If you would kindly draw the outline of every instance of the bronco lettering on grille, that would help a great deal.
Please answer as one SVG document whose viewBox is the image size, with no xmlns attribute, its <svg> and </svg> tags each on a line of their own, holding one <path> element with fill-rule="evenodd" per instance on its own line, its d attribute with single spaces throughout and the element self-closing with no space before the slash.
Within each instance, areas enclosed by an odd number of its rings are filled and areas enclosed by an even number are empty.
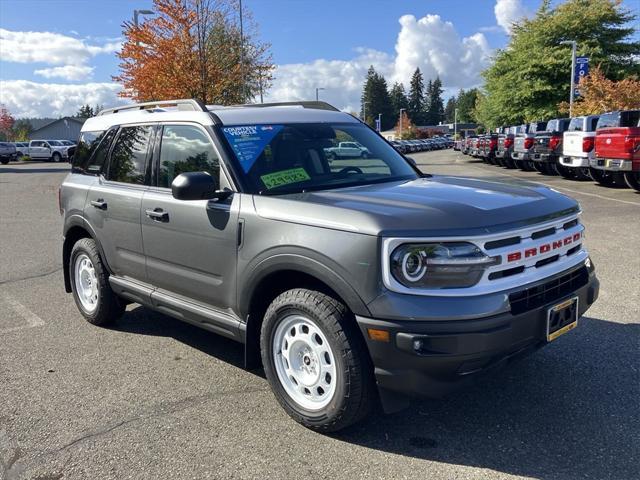
<svg viewBox="0 0 640 480">
<path fill-rule="evenodd" d="M 567 237 L 560 239 L 534 247 L 529 248 L 521 251 L 517 251 L 507 254 L 507 262 L 511 262 L 518 261 L 524 258 L 529 258 L 550 252 L 579 241 L 582 237 L 582 232 L 579 232 Z"/>
</svg>

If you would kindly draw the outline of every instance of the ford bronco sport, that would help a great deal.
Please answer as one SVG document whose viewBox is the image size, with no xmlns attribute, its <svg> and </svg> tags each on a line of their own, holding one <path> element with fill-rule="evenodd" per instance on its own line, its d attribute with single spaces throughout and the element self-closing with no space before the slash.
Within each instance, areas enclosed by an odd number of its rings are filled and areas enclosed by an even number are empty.
<svg viewBox="0 0 640 480">
<path fill-rule="evenodd" d="M 336 431 L 362 419 L 379 399 L 387 412 L 405 407 L 407 395 L 440 396 L 494 366 L 531 351 L 570 331 L 598 296 L 599 284 L 585 247 L 578 203 L 542 185 L 525 186 L 424 174 L 373 130 L 352 116 L 319 102 L 228 107 L 206 106 L 193 100 L 141 104 L 106 110 L 84 123 L 70 173 L 59 189 L 64 236 L 63 250 L 64 282 L 82 315 L 92 324 L 105 325 L 122 315 L 127 303 L 134 302 L 244 343 L 247 369 L 262 365 L 278 403 L 297 421 L 319 431 Z M 326 150 L 346 141 L 359 143 L 371 154 L 367 157 L 327 159 Z"/>
</svg>

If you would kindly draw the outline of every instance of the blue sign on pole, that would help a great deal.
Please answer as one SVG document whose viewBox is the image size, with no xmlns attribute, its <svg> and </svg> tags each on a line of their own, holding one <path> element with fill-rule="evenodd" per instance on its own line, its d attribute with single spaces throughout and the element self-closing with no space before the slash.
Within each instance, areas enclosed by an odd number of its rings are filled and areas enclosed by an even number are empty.
<svg viewBox="0 0 640 480">
<path fill-rule="evenodd" d="M 576 57 L 574 76 L 574 83 L 576 86 L 574 93 L 574 96 L 579 96 L 579 92 L 577 87 L 579 83 L 582 78 L 588 75 L 589 71 L 589 57 Z"/>
<path fill-rule="evenodd" d="M 375 119 L 375 125 L 376 131 L 380 132 L 381 130 L 381 123 L 379 118 Z"/>
</svg>

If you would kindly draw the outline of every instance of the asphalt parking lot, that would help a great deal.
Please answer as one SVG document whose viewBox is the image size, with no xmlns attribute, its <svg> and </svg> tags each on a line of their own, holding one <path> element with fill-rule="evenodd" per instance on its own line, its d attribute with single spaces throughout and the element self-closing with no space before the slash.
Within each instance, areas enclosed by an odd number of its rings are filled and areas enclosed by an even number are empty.
<svg viewBox="0 0 640 480">
<path fill-rule="evenodd" d="M 640 195 L 628 189 L 615 189 L 485 165 L 451 150 L 412 155 L 426 172 L 474 176 L 499 181 L 540 181 L 581 201 L 589 248 L 601 279 L 601 297 L 575 330 L 533 355 L 480 381 L 476 386 L 442 400 L 414 402 L 409 410 L 387 416 L 377 415 L 347 431 L 330 437 L 314 433 L 293 422 L 276 403 L 261 372 L 243 371 L 243 348 L 234 342 L 133 305 L 113 329 L 94 328 L 81 318 L 70 295 L 64 292 L 61 269 L 61 222 L 55 196 L 69 166 L 41 163 L 0 165 L 0 479 L 240 478 L 389 478 L 458 479 L 462 478 L 621 479 L 638 478 L 640 451 Z"/>
</svg>

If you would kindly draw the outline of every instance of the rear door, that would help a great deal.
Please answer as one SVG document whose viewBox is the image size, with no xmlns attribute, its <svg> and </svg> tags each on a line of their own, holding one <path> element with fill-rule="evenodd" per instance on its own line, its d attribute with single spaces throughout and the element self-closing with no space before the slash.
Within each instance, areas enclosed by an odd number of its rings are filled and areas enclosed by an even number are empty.
<svg viewBox="0 0 640 480">
<path fill-rule="evenodd" d="M 146 281 L 146 272 L 140 218 L 141 213 L 142 197 L 148 186 L 151 155 L 156 126 L 152 125 L 131 125 L 121 127 L 117 132 L 111 146 L 107 164 L 95 185 L 89 191 L 85 208 L 85 216 L 93 227 L 104 252 L 109 267 L 116 275 L 140 281 Z"/>
<path fill-rule="evenodd" d="M 173 179 L 181 173 L 197 171 L 205 171 L 211 174 L 220 188 L 230 188 L 229 184 L 220 168 L 220 158 L 214 146 L 208 131 L 198 124 L 164 124 L 158 132 L 159 143 L 156 153 L 153 187 L 145 192 L 142 204 L 142 232 L 149 282 L 159 290 L 222 309 L 235 305 L 235 284 L 240 194 L 234 194 L 228 199 L 219 203 L 205 200 L 187 201 L 174 199 L 170 189 Z"/>
<path fill-rule="evenodd" d="M 29 156 L 34 159 L 46 158 L 48 156 L 48 152 L 45 147 L 45 141 L 31 141 L 29 148 Z"/>
</svg>

